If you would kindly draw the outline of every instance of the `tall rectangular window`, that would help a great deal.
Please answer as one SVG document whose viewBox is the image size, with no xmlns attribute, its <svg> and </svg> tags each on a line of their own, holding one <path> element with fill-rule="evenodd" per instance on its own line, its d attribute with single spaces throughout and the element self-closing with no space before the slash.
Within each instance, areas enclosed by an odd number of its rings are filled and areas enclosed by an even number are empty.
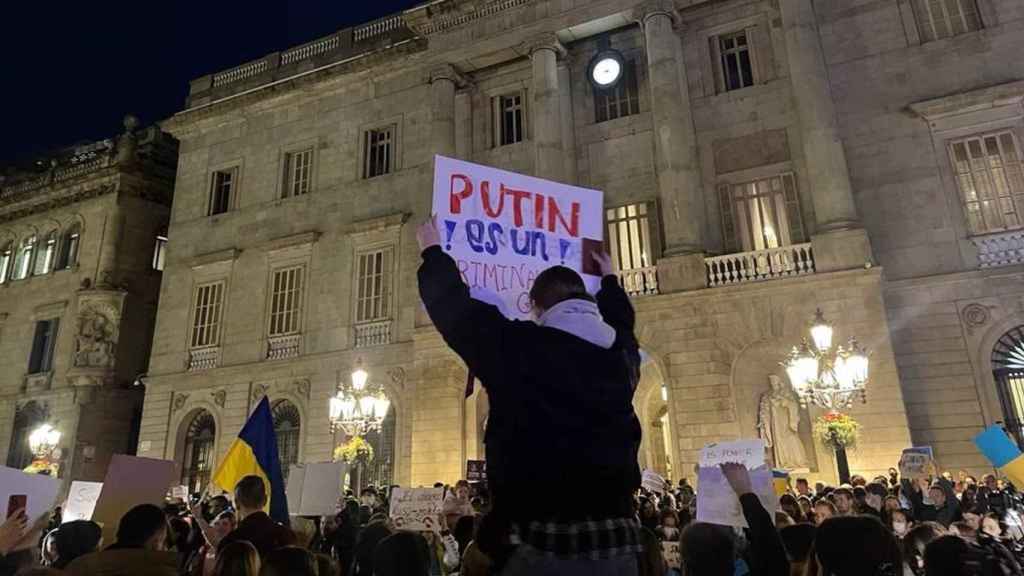
<svg viewBox="0 0 1024 576">
<path fill-rule="evenodd" d="M 639 101 L 638 86 L 635 63 L 631 60 L 624 63 L 623 75 L 619 82 L 614 86 L 608 89 L 594 88 L 595 114 L 595 122 L 601 122 L 639 113 Z"/>
<path fill-rule="evenodd" d="M 975 0 L 914 0 L 914 12 L 922 42 L 927 42 L 958 35 L 981 29 L 982 25 L 977 5 Z"/>
<path fill-rule="evenodd" d="M 495 146 L 501 146 L 519 142 L 525 139 L 524 118 L 524 92 L 519 92 L 498 96 L 493 99 Z"/>
<path fill-rule="evenodd" d="M 608 233 L 608 246 L 616 269 L 623 271 L 652 267 L 656 256 L 654 249 L 655 240 L 652 236 L 650 218 L 652 210 L 650 203 L 640 203 L 606 209 L 606 222 Z"/>
<path fill-rule="evenodd" d="M 1022 227 L 1021 215 L 1024 210 L 1024 180 L 1020 150 L 1012 133 L 1005 131 L 955 140 L 949 142 L 949 152 L 970 232 L 975 234 Z"/>
<path fill-rule="evenodd" d="M 234 198 L 237 176 L 237 169 L 231 168 L 232 169 L 214 171 L 212 176 L 208 215 L 212 216 L 225 213 L 231 209 Z"/>
<path fill-rule="evenodd" d="M 303 265 L 273 270 L 271 282 L 271 297 L 268 336 L 280 336 L 298 333 L 301 329 L 301 320 L 304 274 Z"/>
<path fill-rule="evenodd" d="M 33 341 L 29 362 L 28 374 L 36 374 L 51 371 L 59 321 L 55 318 L 46 320 L 37 321 Z"/>
<path fill-rule="evenodd" d="M 364 155 L 363 178 L 371 178 L 393 172 L 394 167 L 395 135 L 397 129 L 395 125 L 383 127 L 366 131 L 364 137 Z"/>
<path fill-rule="evenodd" d="M 0 248 L 0 285 L 7 281 L 10 274 L 14 251 L 13 248 L 13 242 L 9 241 Z"/>
<path fill-rule="evenodd" d="M 19 280 L 27 278 L 29 274 L 37 240 L 36 235 L 30 235 L 22 240 L 16 253 L 13 269 L 12 279 Z"/>
<path fill-rule="evenodd" d="M 361 253 L 357 257 L 357 285 L 356 318 L 357 323 L 369 322 L 390 319 L 391 313 L 391 281 L 392 249 L 390 247 Z"/>
<path fill-rule="evenodd" d="M 739 184 L 724 184 L 719 187 L 719 196 L 723 222 L 723 237 L 727 252 L 745 252 L 762 250 L 806 242 L 795 178 L 791 172 L 768 178 Z"/>
<path fill-rule="evenodd" d="M 220 342 L 220 332 L 222 320 L 225 283 L 222 281 L 200 284 L 196 289 L 193 310 L 193 318 L 190 345 L 192 349 L 217 346 Z"/>
<path fill-rule="evenodd" d="M 285 154 L 285 177 L 284 190 L 282 196 L 284 198 L 306 194 L 310 191 L 312 179 L 313 149 L 310 148 Z"/>
<path fill-rule="evenodd" d="M 724 92 L 740 89 L 754 85 L 754 73 L 751 54 L 750 37 L 748 30 L 742 30 L 737 32 L 717 36 L 714 40 L 718 55 L 718 76 L 719 92 Z"/>
<path fill-rule="evenodd" d="M 166 236 L 157 236 L 155 243 L 152 262 L 152 269 L 163 272 L 165 264 L 168 239 Z"/>
<path fill-rule="evenodd" d="M 57 231 L 53 231 L 43 237 L 36 248 L 34 263 L 33 275 L 45 275 L 52 271 L 57 249 Z"/>
</svg>

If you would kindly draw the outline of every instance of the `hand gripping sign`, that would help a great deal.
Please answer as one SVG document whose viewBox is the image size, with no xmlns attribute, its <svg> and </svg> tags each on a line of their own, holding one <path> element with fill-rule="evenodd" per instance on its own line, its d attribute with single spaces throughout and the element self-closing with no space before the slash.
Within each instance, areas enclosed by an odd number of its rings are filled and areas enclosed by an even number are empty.
<svg viewBox="0 0 1024 576">
<path fill-rule="evenodd" d="M 599 191 L 576 187 L 436 155 L 435 162 L 433 208 L 443 249 L 454 258 L 464 281 L 469 287 L 474 298 L 496 305 L 508 318 L 523 319 L 528 318 L 531 310 L 529 290 L 538 273 L 552 266 L 563 265 L 580 273 L 589 291 L 595 292 L 600 286 L 600 276 L 591 254 L 601 249 L 603 236 L 603 194 Z"/>
</svg>

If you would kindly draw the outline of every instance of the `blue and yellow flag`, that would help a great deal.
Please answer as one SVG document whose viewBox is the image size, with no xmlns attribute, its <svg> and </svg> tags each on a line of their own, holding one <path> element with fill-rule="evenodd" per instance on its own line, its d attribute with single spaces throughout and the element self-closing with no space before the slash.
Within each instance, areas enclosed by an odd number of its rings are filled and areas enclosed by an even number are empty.
<svg viewBox="0 0 1024 576">
<path fill-rule="evenodd" d="M 789 474 L 787 471 L 778 469 L 772 469 L 773 487 L 776 495 L 780 496 L 788 492 L 789 486 Z"/>
<path fill-rule="evenodd" d="M 1024 457 L 1019 448 L 999 425 L 992 425 L 974 438 L 975 443 L 984 456 L 1019 489 L 1024 485 Z"/>
<path fill-rule="evenodd" d="M 268 489 L 269 499 L 268 503 L 270 516 L 273 520 L 287 524 L 289 520 L 287 502 L 272 415 L 268 398 L 264 396 L 251 415 L 215 472 L 212 482 L 227 492 L 232 492 L 239 480 L 248 475 L 260 476 Z"/>
</svg>

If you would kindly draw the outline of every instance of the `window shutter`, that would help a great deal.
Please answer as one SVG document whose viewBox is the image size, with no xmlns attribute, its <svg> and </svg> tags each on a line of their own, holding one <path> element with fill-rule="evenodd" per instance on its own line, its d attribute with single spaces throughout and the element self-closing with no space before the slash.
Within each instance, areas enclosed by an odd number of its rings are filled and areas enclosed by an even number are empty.
<svg viewBox="0 0 1024 576">
<path fill-rule="evenodd" d="M 787 173 L 782 175 L 783 187 L 785 198 L 790 237 L 793 243 L 805 243 L 807 239 L 802 220 L 802 213 L 799 200 L 794 173 Z"/>
<path fill-rule="evenodd" d="M 721 183 L 718 187 L 718 193 L 720 201 L 722 221 L 723 248 L 727 254 L 737 252 L 737 242 L 734 215 L 733 215 L 730 185 Z"/>
</svg>

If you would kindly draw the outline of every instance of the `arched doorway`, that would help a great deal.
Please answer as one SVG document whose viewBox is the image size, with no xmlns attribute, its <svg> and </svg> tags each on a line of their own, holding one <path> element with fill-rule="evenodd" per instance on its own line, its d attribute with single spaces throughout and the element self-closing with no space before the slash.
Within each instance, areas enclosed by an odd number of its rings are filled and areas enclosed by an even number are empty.
<svg viewBox="0 0 1024 576">
<path fill-rule="evenodd" d="M 673 426 L 669 408 L 669 390 L 661 370 L 652 356 L 644 352 L 641 368 L 641 379 L 634 396 L 634 407 L 642 426 L 642 440 L 639 458 L 641 468 L 653 470 L 667 479 L 673 479 L 680 474 L 673 467 L 675 462 Z"/>
<path fill-rule="evenodd" d="M 1019 446 L 1024 446 L 1024 430 L 1021 425 L 1024 420 L 1024 326 L 1017 326 L 1004 334 L 994 345 L 991 359 L 997 391 L 1004 418 L 1004 425 L 1014 437 Z"/>
<path fill-rule="evenodd" d="M 277 442 L 280 465 L 285 482 L 287 482 L 291 466 L 297 464 L 299 460 L 299 450 L 301 439 L 301 416 L 296 405 L 288 400 L 277 400 L 272 406 L 272 415 Z"/>
<path fill-rule="evenodd" d="M 46 422 L 48 418 L 48 409 L 34 401 L 30 401 L 16 410 L 6 465 L 20 471 L 32 463 L 33 456 L 29 442 L 29 437 L 34 430 Z"/>
<path fill-rule="evenodd" d="M 181 484 L 187 487 L 190 493 L 202 492 L 209 483 L 212 471 L 216 440 L 216 425 L 213 415 L 205 409 L 197 409 L 191 416 L 183 421 L 183 428 L 180 434 L 178 454 L 182 467 Z"/>
<path fill-rule="evenodd" d="M 395 453 L 396 419 L 396 408 L 393 403 L 379 429 L 365 433 L 364 439 L 373 449 L 374 458 L 367 468 L 361 482 L 363 486 L 371 484 L 378 486 L 393 484 Z"/>
</svg>

